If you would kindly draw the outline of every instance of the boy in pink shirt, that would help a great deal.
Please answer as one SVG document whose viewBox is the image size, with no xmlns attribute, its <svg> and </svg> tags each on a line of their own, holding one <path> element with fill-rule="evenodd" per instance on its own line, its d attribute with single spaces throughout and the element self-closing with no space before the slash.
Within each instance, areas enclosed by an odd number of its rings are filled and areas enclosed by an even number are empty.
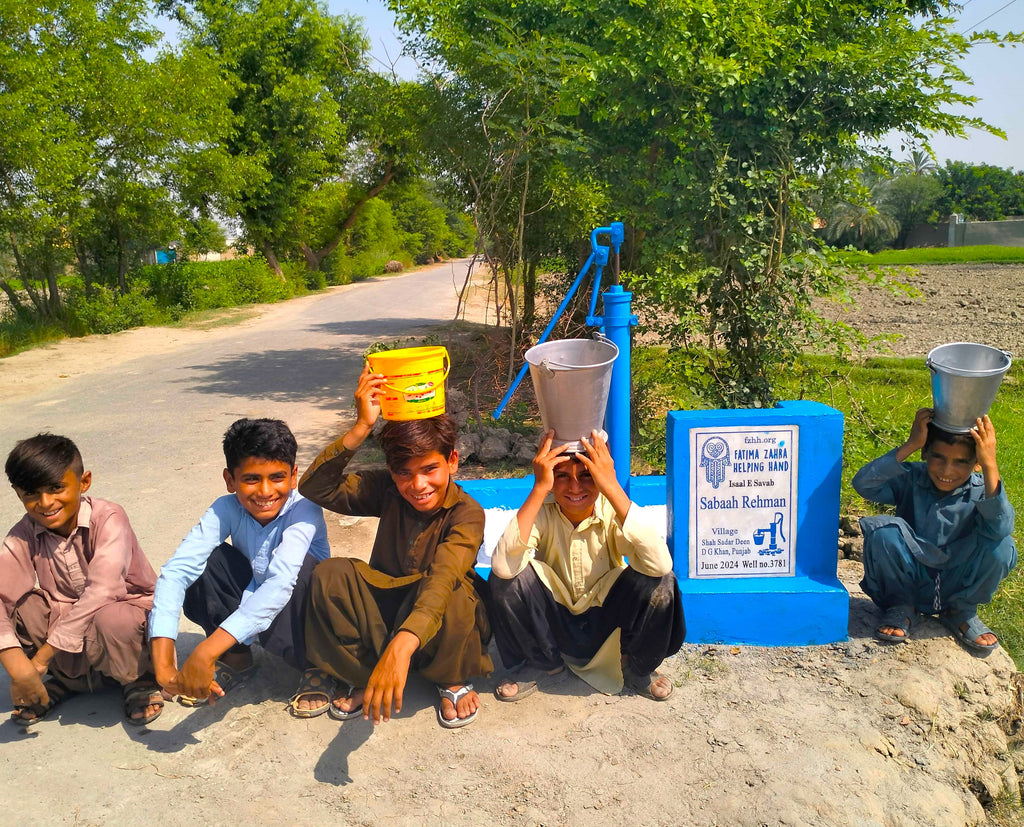
<svg viewBox="0 0 1024 827">
<path fill-rule="evenodd" d="M 25 727 L 38 722 L 71 694 L 121 685 L 127 723 L 142 726 L 160 715 L 164 700 L 153 678 L 144 639 L 146 616 L 152 605 L 156 575 L 141 550 L 123 508 L 113 503 L 86 495 L 92 480 L 73 441 L 61 435 L 43 434 L 18 442 L 6 460 L 5 471 L 27 514 L 6 535 L 0 553 L 0 663 L 10 675 L 14 722 Z"/>
</svg>

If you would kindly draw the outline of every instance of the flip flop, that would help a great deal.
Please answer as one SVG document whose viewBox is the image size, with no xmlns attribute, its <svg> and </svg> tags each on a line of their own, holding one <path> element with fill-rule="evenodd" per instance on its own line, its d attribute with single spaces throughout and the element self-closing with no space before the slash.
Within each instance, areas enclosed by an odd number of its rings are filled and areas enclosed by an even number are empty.
<svg viewBox="0 0 1024 827">
<path fill-rule="evenodd" d="M 912 606 L 899 605 L 885 609 L 878 627 L 875 631 L 875 637 L 883 642 L 904 643 L 909 642 L 909 634 L 916 612 Z M 900 628 L 905 634 L 898 635 L 881 632 L 882 627 Z"/>
<path fill-rule="evenodd" d="M 156 720 L 162 713 L 165 701 L 160 686 L 151 678 L 145 677 L 122 686 L 122 701 L 126 722 L 133 726 L 144 726 Z M 159 705 L 159 710 L 139 718 L 133 718 L 132 714 L 153 705 Z M 159 700 L 154 700 L 155 696 Z"/>
<path fill-rule="evenodd" d="M 436 687 L 440 697 L 436 709 L 438 721 L 443 727 L 450 729 L 460 728 L 468 725 L 475 720 L 479 712 L 479 708 L 467 717 L 450 719 L 445 718 L 442 711 L 442 700 L 447 699 L 452 703 L 453 708 L 457 708 L 457 701 L 475 689 L 471 683 L 467 683 L 457 690 L 451 691 L 440 686 Z"/>
<path fill-rule="evenodd" d="M 348 711 L 341 710 L 334 704 L 332 699 L 329 705 L 328 716 L 333 719 L 339 721 L 345 721 L 362 716 L 363 706 L 361 703 L 356 707 Z M 344 698 L 350 698 L 356 688 L 349 686 Z"/>
<path fill-rule="evenodd" d="M 668 693 L 664 696 L 657 696 L 652 693 L 650 688 L 652 683 L 659 678 L 666 677 L 656 671 L 643 675 L 636 673 L 627 667 L 622 670 L 623 674 L 624 688 L 628 689 L 635 694 L 657 702 L 667 701 L 674 692 L 674 685 L 670 680 Z"/>
<path fill-rule="evenodd" d="M 235 670 L 218 660 L 215 665 L 214 679 L 226 694 L 230 688 L 241 686 L 256 670 L 255 663 L 245 669 Z M 208 703 L 209 697 L 201 699 L 192 696 L 180 695 L 177 703 L 189 708 L 196 707 Z"/>
<path fill-rule="evenodd" d="M 335 678 L 317 667 L 304 670 L 295 693 L 291 698 L 287 707 L 291 715 L 298 718 L 313 718 L 328 712 L 331 707 L 337 684 Z M 299 699 L 307 696 L 322 696 L 325 700 L 324 704 L 308 709 L 302 709 L 297 706 Z"/>
<path fill-rule="evenodd" d="M 43 704 L 19 704 L 14 706 L 14 711 L 11 715 L 11 719 L 15 724 L 26 728 L 39 722 L 66 700 L 77 693 L 67 687 L 55 677 L 51 675 L 44 683 L 50 702 Z M 24 717 L 23 712 L 31 713 L 31 717 Z"/>
<path fill-rule="evenodd" d="M 568 676 L 568 670 L 563 666 L 559 671 L 552 674 L 543 669 L 530 666 L 524 663 L 507 671 L 499 678 L 494 690 L 495 697 L 500 701 L 508 703 L 517 702 L 533 694 L 539 690 L 549 688 L 563 682 Z M 519 688 L 515 695 L 507 696 L 501 694 L 498 688 L 509 683 L 516 683 Z"/>
<path fill-rule="evenodd" d="M 999 642 L 987 645 L 977 643 L 976 639 L 985 634 L 995 635 L 994 631 L 989 628 L 976 614 L 961 623 L 966 624 L 966 630 L 961 630 L 959 625 L 954 619 L 947 615 L 940 617 L 940 621 L 947 627 L 961 644 L 970 651 L 984 656 L 1000 646 Z"/>
</svg>

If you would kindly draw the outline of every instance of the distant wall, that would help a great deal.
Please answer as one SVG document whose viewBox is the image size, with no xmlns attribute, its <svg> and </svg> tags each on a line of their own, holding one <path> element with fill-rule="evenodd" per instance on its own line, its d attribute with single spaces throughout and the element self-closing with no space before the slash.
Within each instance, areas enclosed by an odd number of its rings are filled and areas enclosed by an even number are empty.
<svg viewBox="0 0 1024 827">
<path fill-rule="evenodd" d="M 1024 247 L 1024 217 L 1014 217 L 998 221 L 966 221 L 959 215 L 953 214 L 948 223 L 937 225 L 921 224 L 909 233 L 905 245 L 907 247 L 962 246 L 988 245 Z"/>
<path fill-rule="evenodd" d="M 1024 247 L 1024 218 L 1017 217 L 998 221 L 974 222 L 966 222 L 961 225 L 964 229 L 963 240 L 957 245 L 990 245 Z"/>
</svg>

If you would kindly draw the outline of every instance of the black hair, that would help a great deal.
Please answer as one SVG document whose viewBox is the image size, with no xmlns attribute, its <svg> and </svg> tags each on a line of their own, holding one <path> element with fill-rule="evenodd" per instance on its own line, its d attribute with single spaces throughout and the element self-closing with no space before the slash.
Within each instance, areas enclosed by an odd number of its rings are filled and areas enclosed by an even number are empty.
<svg viewBox="0 0 1024 827">
<path fill-rule="evenodd" d="M 922 456 L 925 458 L 934 442 L 941 442 L 952 446 L 963 445 L 969 447 L 972 458 L 976 456 L 976 443 L 970 433 L 959 433 L 947 431 L 930 421 L 927 426 L 927 433 L 924 445 L 922 449 Z"/>
<path fill-rule="evenodd" d="M 233 474 L 248 458 L 285 462 L 291 468 L 295 466 L 297 451 L 297 443 L 287 424 L 280 420 L 264 418 L 256 419 L 243 418 L 235 421 L 224 434 L 223 447 L 227 470 Z"/>
<path fill-rule="evenodd" d="M 458 433 L 458 429 L 454 419 L 445 413 L 438 416 L 416 420 L 394 421 L 387 421 L 379 434 L 378 440 L 383 450 L 388 468 L 393 471 L 399 471 L 412 458 L 421 457 L 436 451 L 447 459 L 453 454 Z"/>
<path fill-rule="evenodd" d="M 63 436 L 47 433 L 43 433 L 18 442 L 7 457 L 5 471 L 11 485 L 25 492 L 35 492 L 42 488 L 59 484 L 70 468 L 80 478 L 84 472 L 84 464 L 78 448 L 72 440 Z"/>
</svg>

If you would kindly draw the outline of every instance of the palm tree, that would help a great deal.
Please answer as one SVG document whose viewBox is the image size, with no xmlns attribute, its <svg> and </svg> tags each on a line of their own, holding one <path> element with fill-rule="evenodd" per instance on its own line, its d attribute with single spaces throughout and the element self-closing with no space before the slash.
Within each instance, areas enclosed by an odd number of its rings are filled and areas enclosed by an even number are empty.
<svg viewBox="0 0 1024 827">
<path fill-rule="evenodd" d="M 926 151 L 922 149 L 915 149 L 911 151 L 910 159 L 905 163 L 912 175 L 918 175 L 929 174 L 935 170 L 937 166 L 931 155 Z"/>
</svg>

